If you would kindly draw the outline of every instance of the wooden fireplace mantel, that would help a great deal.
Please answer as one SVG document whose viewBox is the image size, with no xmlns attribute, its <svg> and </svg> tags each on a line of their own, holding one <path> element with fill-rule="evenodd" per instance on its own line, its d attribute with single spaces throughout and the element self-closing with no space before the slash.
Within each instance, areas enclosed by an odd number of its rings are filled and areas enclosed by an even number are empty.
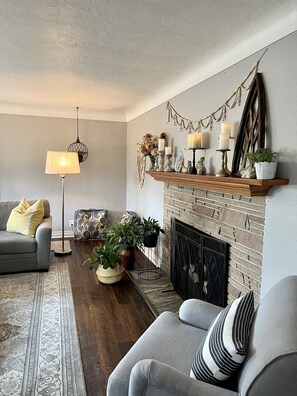
<svg viewBox="0 0 297 396">
<path fill-rule="evenodd" d="M 274 186 L 285 185 L 289 184 L 289 179 L 284 178 L 268 180 L 248 179 L 237 177 L 217 177 L 213 175 L 194 175 L 177 172 L 170 172 L 148 171 L 146 173 L 158 181 L 170 184 L 185 186 L 201 189 L 237 194 L 251 197 L 252 196 L 266 196 L 270 188 Z"/>
</svg>

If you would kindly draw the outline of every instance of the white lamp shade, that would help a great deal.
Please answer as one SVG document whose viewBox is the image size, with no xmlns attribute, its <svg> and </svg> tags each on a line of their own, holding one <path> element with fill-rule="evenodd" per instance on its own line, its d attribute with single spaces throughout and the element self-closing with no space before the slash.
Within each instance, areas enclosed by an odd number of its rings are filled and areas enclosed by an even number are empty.
<svg viewBox="0 0 297 396">
<path fill-rule="evenodd" d="M 76 152 L 63 152 L 49 151 L 47 152 L 45 173 L 50 174 L 75 174 L 80 173 L 80 168 L 79 164 L 78 155 Z"/>
</svg>

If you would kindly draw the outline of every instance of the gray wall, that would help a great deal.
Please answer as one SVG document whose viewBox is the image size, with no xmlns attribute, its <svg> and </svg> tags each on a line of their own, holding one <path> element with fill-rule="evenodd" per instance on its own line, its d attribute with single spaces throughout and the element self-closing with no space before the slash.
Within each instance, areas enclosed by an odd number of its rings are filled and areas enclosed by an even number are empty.
<svg viewBox="0 0 297 396">
<path fill-rule="evenodd" d="M 297 89 L 297 32 L 296 32 L 269 46 L 267 51 L 260 64 L 258 71 L 262 73 L 266 89 L 268 113 L 267 118 L 267 145 L 280 153 L 280 162 L 277 176 L 289 178 L 290 182 L 289 186 L 277 187 L 270 191 L 266 201 L 266 221 L 264 229 L 264 240 L 261 296 L 265 295 L 269 288 L 281 278 L 289 274 L 297 274 L 297 265 L 296 261 L 297 253 L 297 186 Z M 175 127 L 172 122 L 167 123 L 166 103 L 133 120 L 128 123 L 127 170 L 127 207 L 136 209 L 143 216 L 152 215 L 163 221 L 163 183 L 156 182 L 147 174 L 142 190 L 136 185 L 135 168 L 136 145 L 145 133 L 159 134 L 163 131 L 167 133 L 169 143 L 174 145 L 176 151 L 183 150 L 186 160 L 191 158 L 188 152 L 184 149 L 187 145 L 187 132 L 179 132 L 179 127 Z M 181 115 L 190 119 L 195 119 L 205 116 L 217 108 L 236 88 L 259 58 L 263 51 L 255 54 L 175 97 L 170 100 L 172 104 Z M 211 136 L 210 149 L 200 152 L 206 159 L 205 164 L 208 172 L 212 173 L 220 168 L 220 154 L 216 152 L 220 130 L 220 123 L 215 123 Z M 247 94 L 243 94 L 241 107 L 228 111 L 227 120 L 239 123 Z M 231 168 L 233 149 L 229 155 L 229 168 Z M 234 149 L 234 141 L 230 147 Z"/>
<path fill-rule="evenodd" d="M 50 199 L 53 224 L 54 235 L 61 233 L 61 180 L 59 176 L 45 174 L 46 150 L 61 151 L 67 151 L 68 145 L 76 140 L 76 120 L 71 119 L 7 115 L 0 114 L 0 200 L 19 200 L 24 197 L 28 199 L 43 198 Z M 80 140 L 88 146 L 89 156 L 86 161 L 81 164 L 81 173 L 76 175 L 68 175 L 65 179 L 65 235 L 70 233 L 69 220 L 73 219 L 75 210 L 79 208 L 103 208 L 113 211 L 124 211 L 126 206 L 126 123 L 80 120 Z"/>
</svg>

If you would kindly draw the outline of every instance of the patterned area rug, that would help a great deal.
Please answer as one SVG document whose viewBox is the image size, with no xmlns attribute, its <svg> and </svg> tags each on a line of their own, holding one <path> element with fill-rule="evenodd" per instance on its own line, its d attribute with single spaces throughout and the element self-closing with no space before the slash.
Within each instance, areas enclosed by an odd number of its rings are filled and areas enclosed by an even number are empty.
<svg viewBox="0 0 297 396">
<path fill-rule="evenodd" d="M 26 395 L 34 396 L 41 395 L 82 396 L 86 395 L 75 318 L 71 287 L 67 263 L 51 265 L 49 272 L 35 273 L 28 273 L 0 276 L 0 395 L 10 396 Z"/>
</svg>

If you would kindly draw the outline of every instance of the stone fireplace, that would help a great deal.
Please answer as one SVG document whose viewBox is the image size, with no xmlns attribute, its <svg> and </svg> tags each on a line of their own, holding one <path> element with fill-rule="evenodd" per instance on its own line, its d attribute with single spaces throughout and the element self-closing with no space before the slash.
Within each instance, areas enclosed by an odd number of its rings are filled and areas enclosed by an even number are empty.
<svg viewBox="0 0 297 396">
<path fill-rule="evenodd" d="M 228 243 L 229 247 L 227 286 L 227 303 L 231 302 L 242 293 L 253 290 L 255 297 L 255 303 L 259 302 L 260 288 L 264 222 L 265 218 L 265 196 L 256 196 L 250 197 L 231 193 L 219 192 L 169 184 L 164 184 L 164 221 L 165 235 L 162 239 L 162 268 L 170 276 L 170 248 L 171 220 L 175 218 L 211 236 Z"/>
</svg>

